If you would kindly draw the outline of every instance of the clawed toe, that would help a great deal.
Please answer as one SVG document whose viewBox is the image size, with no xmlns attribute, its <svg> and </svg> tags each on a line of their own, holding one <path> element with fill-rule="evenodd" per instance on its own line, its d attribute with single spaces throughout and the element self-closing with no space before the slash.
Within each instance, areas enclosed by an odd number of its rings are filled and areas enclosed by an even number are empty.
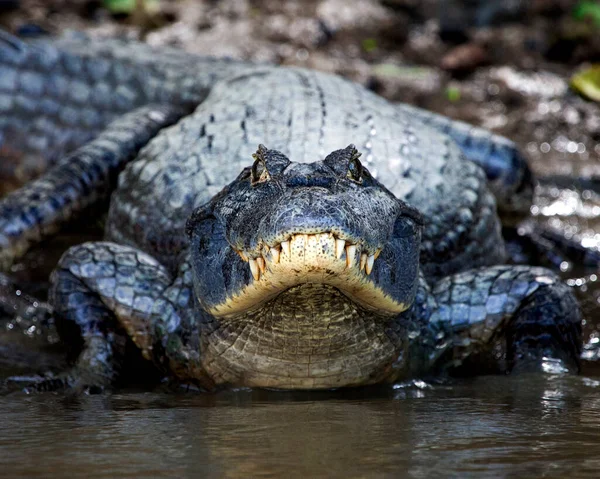
<svg viewBox="0 0 600 479">
<path fill-rule="evenodd" d="M 101 381 L 95 381 L 90 378 L 84 378 L 80 373 L 73 372 L 56 375 L 49 374 L 45 376 L 14 376 L 10 377 L 5 380 L 5 386 L 7 390 L 21 390 L 27 394 L 48 392 L 61 391 L 67 391 L 71 394 L 100 394 L 106 391 L 106 385 L 101 383 Z"/>
</svg>

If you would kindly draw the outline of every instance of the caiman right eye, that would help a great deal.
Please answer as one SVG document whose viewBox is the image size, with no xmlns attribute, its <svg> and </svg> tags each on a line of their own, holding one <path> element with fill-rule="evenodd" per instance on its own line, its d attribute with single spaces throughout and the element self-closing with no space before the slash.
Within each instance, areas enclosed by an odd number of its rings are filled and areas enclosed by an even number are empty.
<svg viewBox="0 0 600 479">
<path fill-rule="evenodd" d="M 348 164 L 348 168 L 347 177 L 352 180 L 356 182 L 361 183 L 363 174 L 363 167 L 359 159 L 360 153 L 356 152 L 350 160 Z"/>
</svg>

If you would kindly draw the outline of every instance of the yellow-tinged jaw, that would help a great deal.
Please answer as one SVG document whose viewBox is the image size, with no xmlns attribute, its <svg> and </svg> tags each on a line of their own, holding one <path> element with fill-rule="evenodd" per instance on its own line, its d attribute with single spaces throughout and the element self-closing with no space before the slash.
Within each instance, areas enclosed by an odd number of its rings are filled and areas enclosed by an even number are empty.
<svg viewBox="0 0 600 479">
<path fill-rule="evenodd" d="M 377 287 L 370 276 L 373 269 L 377 267 L 376 260 L 381 250 L 370 251 L 359 244 L 352 244 L 328 232 L 315 234 L 297 234 L 290 236 L 288 240 L 272 245 L 262 244 L 260 255 L 255 257 L 244 251 L 237 251 L 243 261 L 247 262 L 254 279 L 236 295 L 228 298 L 222 303 L 211 308 L 207 311 L 216 317 L 239 314 L 259 306 L 284 291 L 300 284 L 314 283 L 330 285 L 338 289 L 356 303 L 384 314 L 395 315 L 407 309 L 409 305 L 396 301 Z"/>
</svg>

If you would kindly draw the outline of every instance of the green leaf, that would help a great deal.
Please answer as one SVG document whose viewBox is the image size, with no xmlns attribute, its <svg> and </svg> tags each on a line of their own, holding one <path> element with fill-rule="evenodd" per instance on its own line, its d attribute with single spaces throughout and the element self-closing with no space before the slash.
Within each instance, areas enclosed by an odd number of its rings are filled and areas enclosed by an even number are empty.
<svg viewBox="0 0 600 479">
<path fill-rule="evenodd" d="M 136 0 L 104 0 L 103 3 L 104 7 L 112 13 L 130 13 L 135 10 L 136 4 Z"/>
<path fill-rule="evenodd" d="M 600 2 L 587 0 L 582 0 L 576 4 L 573 10 L 573 16 L 575 19 L 583 21 L 590 18 L 596 27 L 600 28 Z"/>
<path fill-rule="evenodd" d="M 411 79 L 426 79 L 431 73 L 430 69 L 423 67 L 405 66 L 401 66 L 389 63 L 381 63 L 383 64 L 378 64 L 373 67 L 373 74 L 385 77 L 393 77 Z"/>
<path fill-rule="evenodd" d="M 446 89 L 446 96 L 449 101 L 453 103 L 459 101 L 461 97 L 461 92 L 459 88 L 455 86 L 448 86 Z"/>
<path fill-rule="evenodd" d="M 362 41 L 362 47 L 364 51 L 369 52 L 374 51 L 377 47 L 377 40 L 373 38 L 367 38 Z"/>
<path fill-rule="evenodd" d="M 110 13 L 115 14 L 131 14 L 136 10 L 137 4 L 137 0 L 103 0 L 103 5 Z M 158 7 L 159 0 L 142 0 L 141 4 L 144 9 L 149 12 L 156 10 Z"/>
<path fill-rule="evenodd" d="M 571 87 L 585 97 L 595 101 L 600 102 L 600 64 L 598 64 L 574 74 L 571 78 L 570 83 Z"/>
</svg>

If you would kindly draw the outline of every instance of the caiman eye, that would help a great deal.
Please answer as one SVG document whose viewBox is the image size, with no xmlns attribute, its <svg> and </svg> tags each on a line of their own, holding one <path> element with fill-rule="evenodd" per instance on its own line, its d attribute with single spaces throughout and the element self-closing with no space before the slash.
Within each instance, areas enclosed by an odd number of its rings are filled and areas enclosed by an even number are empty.
<svg viewBox="0 0 600 479">
<path fill-rule="evenodd" d="M 254 184 L 264 182 L 270 179 L 270 176 L 268 172 L 265 164 L 263 160 L 257 159 L 254 163 L 252 167 L 251 179 L 251 183 Z"/>
<path fill-rule="evenodd" d="M 268 150 L 263 145 L 259 145 L 259 147 L 256 153 L 252 155 L 255 160 L 252 167 L 251 172 L 251 183 L 252 185 L 270 180 L 270 176 L 266 166 L 265 157 L 264 153 Z"/>
<path fill-rule="evenodd" d="M 348 167 L 347 177 L 352 180 L 361 184 L 363 175 L 363 167 L 359 159 L 361 155 L 358 151 L 354 153 L 349 162 Z"/>
</svg>

